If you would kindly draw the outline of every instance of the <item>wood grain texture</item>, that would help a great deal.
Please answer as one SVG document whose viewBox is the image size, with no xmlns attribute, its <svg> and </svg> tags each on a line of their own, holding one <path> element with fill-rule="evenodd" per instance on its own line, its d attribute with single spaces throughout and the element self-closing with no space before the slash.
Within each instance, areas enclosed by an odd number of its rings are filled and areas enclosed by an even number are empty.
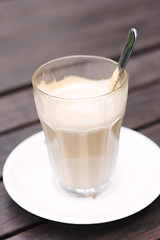
<svg viewBox="0 0 160 240">
<path fill-rule="evenodd" d="M 158 20 L 160 12 L 159 2 L 155 0 L 128 1 L 124 0 L 119 1 L 115 0 L 111 0 L 107 1 L 103 0 L 98 1 L 94 0 L 78 1 L 69 0 L 63 1 L 54 0 L 54 1 L 49 0 L 43 1 L 39 0 L 27 1 L 15 0 L 0 3 L 0 14 L 1 18 L 0 25 L 1 32 L 0 45 L 1 58 L 0 59 L 0 83 L 0 92 L 6 91 L 10 89 L 29 84 L 34 71 L 38 67 L 45 62 L 54 58 L 67 55 L 80 54 L 85 54 L 100 55 L 110 57 L 119 56 L 129 28 L 135 26 L 139 32 L 138 40 L 134 51 L 136 51 L 159 44 L 160 38 L 159 27 L 160 29 L 160 23 Z M 151 23 L 151 18 L 153 23 Z"/>
<path fill-rule="evenodd" d="M 0 132 L 25 124 L 38 119 L 34 102 L 32 89 L 30 89 L 28 90 L 19 92 L 8 96 L 8 95 L 3 97 L 0 101 L 1 103 L 0 113 L 1 119 L 0 117 L 0 122 L 2 125 L 0 127 Z"/>
<path fill-rule="evenodd" d="M 136 27 L 139 33 L 134 53 L 127 66 L 130 78 L 128 104 L 124 122 L 125 126 L 136 129 L 152 139 L 160 146 L 160 112 L 159 108 L 160 98 L 160 69 L 159 65 L 160 55 L 160 2 L 156 0 L 80 0 L 33 0 L 29 1 L 15 0 L 9 0 L 5 1 L 0 1 L 0 27 L 1 31 L 0 38 L 0 131 L 0 178 L 2 175 L 2 171 L 5 160 L 13 148 L 23 140 L 41 129 L 34 104 L 31 86 L 31 78 L 34 72 L 40 65 L 49 60 L 66 55 L 83 54 L 99 55 L 118 59 L 123 45 L 126 39 L 126 35 L 130 27 Z M 79 239 L 96 240 L 160 240 L 160 197 L 149 206 L 140 212 L 124 219 L 110 223 L 84 226 L 63 224 L 49 221 L 45 221 L 25 211 L 12 201 L 4 189 L 2 180 L 0 183 L 0 239 L 20 240 L 27 239 L 42 239 L 48 240 L 53 239 L 58 240 L 62 239 L 69 240 Z"/>
<path fill-rule="evenodd" d="M 31 226 L 35 224 L 41 223 L 43 221 L 42 219 L 31 214 L 24 210 L 15 203 L 8 195 L 5 190 L 2 182 L 0 182 L 0 240 L 1 238 L 1 237 L 14 231 L 19 231 L 25 227 L 25 228 Z"/>
<path fill-rule="evenodd" d="M 128 100 L 126 112 L 126 114 L 124 118 L 124 125 L 130 128 L 140 128 L 140 127 L 156 121 L 160 120 L 159 101 L 160 103 L 160 83 L 159 85 L 147 88 L 146 89 L 135 92 L 129 95 Z"/>
<path fill-rule="evenodd" d="M 146 128 L 146 129 L 141 130 L 141 133 L 152 139 L 154 142 L 160 146 L 160 122 L 157 124 L 155 124 L 151 126 Z"/>
<path fill-rule="evenodd" d="M 10 153 L 17 145 L 30 136 L 35 133 L 41 130 L 41 128 L 40 124 L 35 124 L 35 125 L 24 128 L 17 130 L 17 129 L 9 133 L 2 136 L 0 136 L 0 177 L 2 176 L 2 172 L 4 164 L 5 161 Z"/>
<path fill-rule="evenodd" d="M 132 56 L 127 65 L 127 70 L 129 74 L 129 91 L 135 90 L 133 89 L 139 90 L 139 88 L 143 88 L 146 85 L 154 85 L 156 81 L 160 83 L 160 69 L 159 64 L 160 54 L 160 50 L 156 50 L 149 53 L 146 53 L 136 57 L 132 58 Z"/>
</svg>

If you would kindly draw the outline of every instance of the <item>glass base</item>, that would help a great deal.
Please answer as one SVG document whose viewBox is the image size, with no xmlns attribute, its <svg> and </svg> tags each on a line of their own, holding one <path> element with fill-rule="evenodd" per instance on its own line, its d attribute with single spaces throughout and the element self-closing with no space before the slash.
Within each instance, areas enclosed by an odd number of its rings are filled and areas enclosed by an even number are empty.
<svg viewBox="0 0 160 240">
<path fill-rule="evenodd" d="M 108 182 L 100 186 L 94 188 L 84 189 L 72 189 L 74 188 L 64 186 L 61 184 L 60 183 L 58 184 L 61 188 L 62 189 L 68 194 L 76 197 L 80 197 L 85 198 L 90 197 L 95 198 L 106 189 L 109 184 L 109 180 Z"/>
</svg>

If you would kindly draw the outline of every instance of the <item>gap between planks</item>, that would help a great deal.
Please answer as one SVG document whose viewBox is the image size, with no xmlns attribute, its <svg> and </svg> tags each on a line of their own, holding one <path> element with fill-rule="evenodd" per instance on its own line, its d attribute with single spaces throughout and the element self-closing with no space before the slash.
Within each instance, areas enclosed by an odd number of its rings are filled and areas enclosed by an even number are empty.
<svg viewBox="0 0 160 240">
<path fill-rule="evenodd" d="M 14 231 L 11 232 L 7 234 L 4 234 L 4 235 L 0 237 L 0 240 L 2 240 L 7 239 L 16 235 L 22 233 L 26 231 L 42 225 L 48 221 L 49 220 L 43 219 L 41 219 L 41 220 L 35 223 L 30 225 L 30 226 L 23 227 Z"/>
<path fill-rule="evenodd" d="M 16 94 L 14 93 L 18 92 L 28 89 L 32 87 L 32 83 L 30 81 L 29 83 L 23 84 L 19 86 L 9 89 L 5 90 L 0 92 L 0 98 L 11 94 Z M 158 45 L 154 45 L 146 48 L 143 48 L 139 50 L 135 50 L 132 55 L 131 58 L 134 58 L 138 56 L 145 55 L 149 53 L 154 52 L 156 50 L 160 49 L 160 44 L 156 44 Z M 140 86 L 131 88 L 130 91 L 131 92 L 139 90 L 148 86 L 149 84 L 149 86 L 153 86 L 155 84 L 159 83 L 159 79 L 155 79 L 152 83 L 144 84 Z M 115 59 L 113 60 L 118 61 L 120 56 L 118 55 L 114 55 L 116 56 L 112 56 L 111 59 Z"/>
<path fill-rule="evenodd" d="M 38 124 L 40 122 L 38 118 L 37 120 L 31 121 L 27 123 L 20 125 L 14 128 L 8 129 L 4 131 L 0 132 L 0 136 L 2 136 L 9 133 L 19 130 L 25 128 Z"/>
</svg>

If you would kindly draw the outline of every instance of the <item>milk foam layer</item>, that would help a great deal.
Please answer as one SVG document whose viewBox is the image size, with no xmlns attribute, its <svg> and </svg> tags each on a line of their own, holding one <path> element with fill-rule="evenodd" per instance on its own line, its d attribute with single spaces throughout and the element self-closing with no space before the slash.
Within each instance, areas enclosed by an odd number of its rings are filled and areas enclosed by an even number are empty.
<svg viewBox="0 0 160 240">
<path fill-rule="evenodd" d="M 74 76 L 66 76 L 68 77 L 64 77 L 64 79 L 58 82 L 56 81 L 50 82 L 52 83 L 46 84 L 45 82 L 41 82 L 39 86 L 40 89 L 46 93 L 51 95 L 52 96 L 60 97 L 64 98 L 73 99 L 79 99 L 95 97 L 103 95 L 109 92 L 109 80 L 100 80 L 102 81 L 94 80 L 90 80 L 82 77 Z"/>
<path fill-rule="evenodd" d="M 48 94 L 52 97 L 42 95 L 38 97 L 37 105 L 39 105 L 39 114 L 45 121 L 50 127 L 57 128 L 62 128 L 66 129 L 71 128 L 77 131 L 81 130 L 86 131 L 89 129 L 94 128 L 105 126 L 108 126 L 122 116 L 125 107 L 127 96 L 127 88 L 123 88 L 113 92 L 114 93 L 107 94 L 110 90 L 110 83 L 109 79 L 103 80 L 92 80 L 76 76 L 68 76 L 58 82 L 54 81 L 48 84 L 43 81 L 38 86 L 40 90 Z"/>
</svg>

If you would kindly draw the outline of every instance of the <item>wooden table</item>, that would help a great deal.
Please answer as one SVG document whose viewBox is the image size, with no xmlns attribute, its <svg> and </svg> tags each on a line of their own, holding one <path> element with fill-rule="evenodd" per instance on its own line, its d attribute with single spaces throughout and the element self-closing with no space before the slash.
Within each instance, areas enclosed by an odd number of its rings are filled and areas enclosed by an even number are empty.
<svg viewBox="0 0 160 240">
<path fill-rule="evenodd" d="M 129 92 L 128 102 L 124 125 L 128 127 L 136 130 L 148 136 L 160 146 L 160 1 L 154 0 L 53 0 L 32 0 L 27 1 L 19 0 L 0 0 L 0 7 L 0 126 L 0 229 L 0 239 L 9 239 L 13 240 L 26 239 L 89 239 L 109 239 L 113 240 L 130 239 L 152 239 L 156 240 L 160 239 L 160 198 L 156 199 L 151 205 L 138 213 L 124 219 L 109 223 L 85 226 L 64 224 L 45 220 L 28 213 L 13 202 L 6 192 L 3 184 L 2 171 L 4 163 L 11 150 L 19 143 L 23 140 L 41 129 L 36 112 L 32 94 L 31 78 L 33 73 L 39 66 L 47 61 L 61 56 L 79 54 L 86 54 L 104 56 L 110 57 L 116 60 L 118 59 L 128 31 L 132 27 L 137 28 L 139 35 L 135 49 L 127 68 L 130 75 Z"/>
</svg>

